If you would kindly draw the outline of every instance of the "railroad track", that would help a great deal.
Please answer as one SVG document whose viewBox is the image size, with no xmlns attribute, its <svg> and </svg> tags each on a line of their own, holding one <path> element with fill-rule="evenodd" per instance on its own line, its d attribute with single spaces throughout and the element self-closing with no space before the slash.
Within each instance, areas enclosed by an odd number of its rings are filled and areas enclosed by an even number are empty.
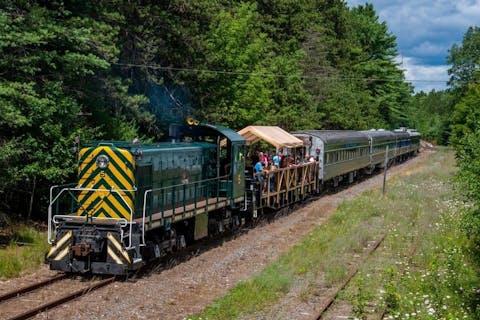
<svg viewBox="0 0 480 320">
<path fill-rule="evenodd" d="M 345 280 L 334 290 L 316 313 L 312 319 L 313 320 L 320 320 L 334 303 L 339 293 L 346 287 L 353 277 L 357 274 L 359 270 L 367 261 L 370 256 L 378 249 L 385 238 L 386 238 L 387 234 L 384 234 L 380 239 L 376 241 L 374 245 L 371 247 L 361 263 L 360 263 L 354 268 L 349 272 Z"/>
<path fill-rule="evenodd" d="M 85 281 L 81 281 L 73 279 L 64 274 L 61 274 L 48 279 L 4 294 L 0 296 L 0 319 L 13 320 L 28 319 L 42 312 L 46 311 L 103 287 L 115 281 L 115 277 L 111 277 L 102 279 L 92 279 Z"/>
</svg>

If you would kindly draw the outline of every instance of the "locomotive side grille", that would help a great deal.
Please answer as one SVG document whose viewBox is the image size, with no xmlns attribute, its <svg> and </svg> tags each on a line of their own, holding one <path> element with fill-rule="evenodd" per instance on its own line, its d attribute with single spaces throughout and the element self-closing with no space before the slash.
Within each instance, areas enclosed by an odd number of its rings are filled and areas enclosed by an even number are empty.
<svg viewBox="0 0 480 320">
<path fill-rule="evenodd" d="M 79 188 L 95 189 L 93 190 L 83 191 L 78 195 L 79 208 L 76 215 L 82 216 L 86 215 L 99 218 L 123 218 L 130 220 L 130 208 L 133 209 L 134 197 L 134 171 L 135 161 L 133 156 L 129 151 L 108 146 L 100 146 L 81 149 L 79 156 Z M 108 160 L 106 167 L 101 169 L 97 163 L 100 156 Z"/>
</svg>

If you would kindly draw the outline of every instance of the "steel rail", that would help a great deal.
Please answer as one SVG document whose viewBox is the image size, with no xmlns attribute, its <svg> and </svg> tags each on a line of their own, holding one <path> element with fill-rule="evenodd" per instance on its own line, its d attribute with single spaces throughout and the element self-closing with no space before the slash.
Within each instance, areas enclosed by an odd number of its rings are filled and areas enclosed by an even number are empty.
<svg viewBox="0 0 480 320">
<path fill-rule="evenodd" d="M 65 295 L 55 300 L 51 301 L 12 317 L 7 320 L 20 320 L 27 319 L 34 316 L 39 313 L 50 309 L 82 296 L 107 285 L 115 281 L 116 277 L 112 277 L 100 281 L 85 288 L 76 291 L 70 294 Z"/>
<path fill-rule="evenodd" d="M 51 278 L 31 285 L 18 289 L 8 292 L 2 295 L 0 295 L 0 302 L 11 299 L 12 298 L 35 290 L 42 287 L 66 278 L 68 276 L 65 274 L 60 274 Z"/>
<path fill-rule="evenodd" d="M 339 293 L 347 286 L 351 279 L 355 276 L 371 255 L 371 254 L 377 250 L 382 242 L 386 238 L 387 234 L 384 234 L 375 244 L 369 251 L 363 261 L 356 266 L 356 268 L 352 269 L 349 273 L 347 277 L 335 291 L 327 300 L 317 312 L 315 316 L 311 320 L 320 320 L 328 309 L 329 309 L 336 299 Z"/>
</svg>

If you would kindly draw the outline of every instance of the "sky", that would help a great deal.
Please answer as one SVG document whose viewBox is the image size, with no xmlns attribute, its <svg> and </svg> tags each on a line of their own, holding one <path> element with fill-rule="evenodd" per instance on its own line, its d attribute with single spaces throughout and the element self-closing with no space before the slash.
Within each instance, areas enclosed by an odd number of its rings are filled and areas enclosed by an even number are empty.
<svg viewBox="0 0 480 320">
<path fill-rule="evenodd" d="M 372 0 L 368 1 L 360 0 L 345 0 L 350 7 L 362 5 L 367 2 L 373 4 L 381 22 L 386 22 L 390 32 L 397 37 L 397 42 L 399 54 L 398 60 L 405 71 L 405 79 L 410 80 L 418 80 L 412 82 L 416 92 L 423 91 L 428 92 L 433 89 L 438 90 L 445 89 L 449 77 L 447 73 L 449 66 L 446 61 L 449 51 L 453 44 L 461 45 L 463 37 L 469 26 L 480 25 L 480 0 Z"/>
</svg>

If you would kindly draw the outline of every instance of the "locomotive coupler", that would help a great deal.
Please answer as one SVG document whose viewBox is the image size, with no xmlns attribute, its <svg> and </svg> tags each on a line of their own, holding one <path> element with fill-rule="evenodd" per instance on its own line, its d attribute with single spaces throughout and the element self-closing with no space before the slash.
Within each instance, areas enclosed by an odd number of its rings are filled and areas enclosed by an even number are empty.
<svg viewBox="0 0 480 320">
<path fill-rule="evenodd" d="M 91 245 L 85 242 L 80 242 L 82 243 L 78 243 L 72 246 L 72 249 L 74 256 L 86 256 L 95 251 L 91 247 Z"/>
</svg>

